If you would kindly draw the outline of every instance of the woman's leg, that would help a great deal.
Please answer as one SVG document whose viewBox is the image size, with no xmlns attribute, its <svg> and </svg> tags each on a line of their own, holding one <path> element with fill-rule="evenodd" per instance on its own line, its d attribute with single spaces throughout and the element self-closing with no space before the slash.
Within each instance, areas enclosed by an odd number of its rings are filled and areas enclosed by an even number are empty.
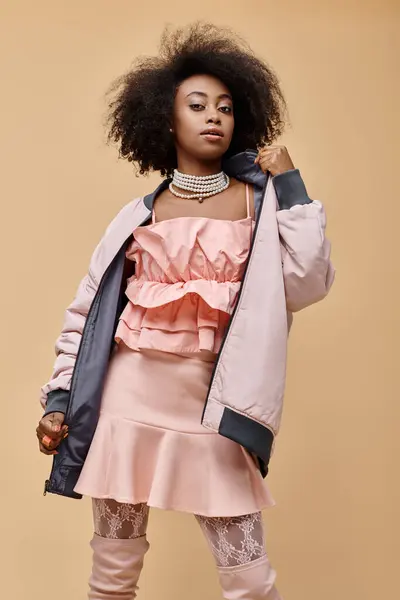
<svg viewBox="0 0 400 600">
<path fill-rule="evenodd" d="M 94 535 L 91 544 L 93 552 L 93 565 L 92 572 L 89 582 L 89 600 L 133 600 L 136 596 L 138 580 L 143 566 L 144 556 L 149 547 L 146 537 L 149 509 L 145 504 L 133 505 L 119 503 L 114 500 L 93 499 Z"/>
<path fill-rule="evenodd" d="M 199 523 L 207 539 L 217 565 L 220 583 L 223 593 L 223 598 L 227 600 L 282 600 L 274 585 L 276 574 L 269 562 L 265 549 L 264 530 L 261 513 L 252 514 L 233 518 L 196 516 Z"/>
</svg>

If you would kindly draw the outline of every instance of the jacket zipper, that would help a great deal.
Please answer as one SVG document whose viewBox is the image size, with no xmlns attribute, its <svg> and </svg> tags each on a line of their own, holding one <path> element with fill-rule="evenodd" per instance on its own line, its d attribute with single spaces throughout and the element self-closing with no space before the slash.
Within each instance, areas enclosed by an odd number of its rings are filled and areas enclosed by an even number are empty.
<svg viewBox="0 0 400 600">
<path fill-rule="evenodd" d="M 211 390 L 219 364 L 222 353 L 228 337 L 230 333 L 236 313 L 240 305 L 240 302 L 246 281 L 249 266 L 257 235 L 259 223 L 264 204 L 266 191 L 270 176 L 268 176 L 264 184 L 262 195 L 262 201 L 260 207 L 258 218 L 257 218 L 254 232 L 251 243 L 249 254 L 244 273 L 242 282 L 234 309 L 230 321 L 229 325 L 223 337 L 220 349 L 217 355 L 214 365 L 205 403 L 202 414 L 202 422 L 207 408 L 207 407 Z"/>
</svg>

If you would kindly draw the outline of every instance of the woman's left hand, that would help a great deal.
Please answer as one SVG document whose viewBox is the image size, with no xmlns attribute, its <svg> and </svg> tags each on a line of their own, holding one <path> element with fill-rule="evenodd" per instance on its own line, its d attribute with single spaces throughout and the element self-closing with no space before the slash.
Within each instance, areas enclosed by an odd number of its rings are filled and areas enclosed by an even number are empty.
<svg viewBox="0 0 400 600">
<path fill-rule="evenodd" d="M 270 172 L 272 176 L 278 175 L 295 168 L 291 158 L 287 149 L 285 146 L 272 145 L 261 149 L 255 161 L 260 167 L 264 173 Z"/>
</svg>

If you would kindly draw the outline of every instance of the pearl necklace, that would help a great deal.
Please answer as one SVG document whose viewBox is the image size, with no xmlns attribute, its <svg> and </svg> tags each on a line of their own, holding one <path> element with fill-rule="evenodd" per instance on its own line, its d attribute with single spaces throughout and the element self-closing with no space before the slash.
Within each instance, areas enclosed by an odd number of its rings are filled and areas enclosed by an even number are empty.
<svg viewBox="0 0 400 600">
<path fill-rule="evenodd" d="M 230 183 L 229 177 L 223 172 L 214 175 L 202 176 L 189 175 L 181 173 L 177 170 L 174 170 L 173 179 L 169 186 L 171 193 L 180 198 L 188 200 L 198 200 L 199 203 L 203 203 L 204 199 L 220 193 L 228 188 Z M 174 189 L 174 187 L 192 192 L 192 194 L 181 194 Z"/>
</svg>

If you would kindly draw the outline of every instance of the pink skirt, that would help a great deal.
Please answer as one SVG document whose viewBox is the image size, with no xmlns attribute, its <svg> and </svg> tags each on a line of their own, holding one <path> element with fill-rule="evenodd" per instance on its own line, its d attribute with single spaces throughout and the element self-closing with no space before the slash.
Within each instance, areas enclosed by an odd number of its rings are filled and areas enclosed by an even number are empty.
<svg viewBox="0 0 400 600">
<path fill-rule="evenodd" d="M 209 516 L 236 516 L 253 513 L 275 504 L 251 456 L 238 444 L 206 429 L 200 423 L 214 363 L 196 355 L 190 357 L 156 351 L 133 351 L 120 342 L 111 359 L 103 396 L 99 421 L 91 447 L 75 491 L 94 498 L 111 498 L 123 503 L 137 504 L 144 503 L 152 507 Z"/>
</svg>

